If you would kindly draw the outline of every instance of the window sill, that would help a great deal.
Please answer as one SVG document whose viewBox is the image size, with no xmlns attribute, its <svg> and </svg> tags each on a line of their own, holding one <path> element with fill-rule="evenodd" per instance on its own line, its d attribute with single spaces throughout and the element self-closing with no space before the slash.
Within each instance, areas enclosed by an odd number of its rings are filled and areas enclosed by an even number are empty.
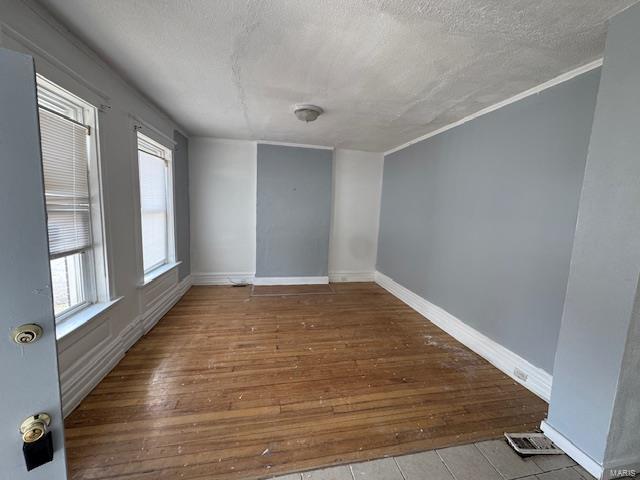
<svg viewBox="0 0 640 480">
<path fill-rule="evenodd" d="M 66 318 L 56 325 L 56 340 L 60 341 L 65 337 L 103 313 L 108 310 L 121 301 L 125 297 L 119 297 L 107 302 L 95 303 Z"/>
<path fill-rule="evenodd" d="M 154 281 L 154 280 L 168 272 L 178 267 L 182 263 L 180 260 L 175 262 L 171 262 L 160 266 L 151 271 L 145 275 L 142 285 L 139 287 L 143 287 Z"/>
</svg>

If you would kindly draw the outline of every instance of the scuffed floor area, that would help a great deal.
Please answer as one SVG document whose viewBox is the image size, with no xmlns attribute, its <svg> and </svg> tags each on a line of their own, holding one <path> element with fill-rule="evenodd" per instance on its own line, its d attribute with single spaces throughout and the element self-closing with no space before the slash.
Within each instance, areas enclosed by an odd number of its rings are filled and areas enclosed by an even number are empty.
<svg viewBox="0 0 640 480">
<path fill-rule="evenodd" d="M 374 283 L 333 284 L 334 295 L 251 296 L 251 288 L 215 287 L 193 287 L 147 336 L 140 340 L 65 422 L 71 479 L 260 479 L 327 466 L 411 453 L 496 438 L 506 431 L 521 431 L 536 428 L 547 411 L 545 403 Z"/>
</svg>

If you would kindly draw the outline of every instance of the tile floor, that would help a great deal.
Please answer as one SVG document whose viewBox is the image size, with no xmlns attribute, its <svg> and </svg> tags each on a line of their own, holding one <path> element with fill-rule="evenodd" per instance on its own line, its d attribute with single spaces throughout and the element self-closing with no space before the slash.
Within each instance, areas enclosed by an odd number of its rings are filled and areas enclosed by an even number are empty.
<svg viewBox="0 0 640 480">
<path fill-rule="evenodd" d="M 595 479 L 566 455 L 530 457 L 524 460 L 520 457 L 502 440 L 491 440 L 478 443 L 371 461 L 276 477 L 274 480 L 516 480 L 593 480 Z"/>
</svg>

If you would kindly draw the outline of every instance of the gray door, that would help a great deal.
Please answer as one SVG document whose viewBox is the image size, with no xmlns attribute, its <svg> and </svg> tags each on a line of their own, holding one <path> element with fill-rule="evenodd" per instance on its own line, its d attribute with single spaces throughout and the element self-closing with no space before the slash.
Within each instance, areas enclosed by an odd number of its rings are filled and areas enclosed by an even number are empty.
<svg viewBox="0 0 640 480">
<path fill-rule="evenodd" d="M 66 478 L 66 472 L 54 319 L 51 288 L 39 134 L 34 65 L 32 57 L 0 48 L 0 331 L 0 480 L 62 480 Z M 51 416 L 50 430 L 53 436 L 54 456 L 53 461 L 27 472 L 22 450 L 23 442 L 19 428 L 24 418 L 44 412 Z M 16 344 L 12 335 L 14 328 L 23 324 L 38 324 L 42 329 L 42 337 L 32 343 Z"/>
</svg>

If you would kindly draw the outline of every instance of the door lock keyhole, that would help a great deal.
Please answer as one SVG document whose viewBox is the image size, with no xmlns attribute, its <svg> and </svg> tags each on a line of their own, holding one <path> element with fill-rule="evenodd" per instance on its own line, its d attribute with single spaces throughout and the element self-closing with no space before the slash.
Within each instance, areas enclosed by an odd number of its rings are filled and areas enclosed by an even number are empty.
<svg viewBox="0 0 640 480">
<path fill-rule="evenodd" d="M 24 324 L 13 329 L 12 334 L 12 338 L 16 344 L 28 344 L 33 343 L 41 337 L 43 333 L 43 329 L 39 325 L 35 324 Z"/>
</svg>

